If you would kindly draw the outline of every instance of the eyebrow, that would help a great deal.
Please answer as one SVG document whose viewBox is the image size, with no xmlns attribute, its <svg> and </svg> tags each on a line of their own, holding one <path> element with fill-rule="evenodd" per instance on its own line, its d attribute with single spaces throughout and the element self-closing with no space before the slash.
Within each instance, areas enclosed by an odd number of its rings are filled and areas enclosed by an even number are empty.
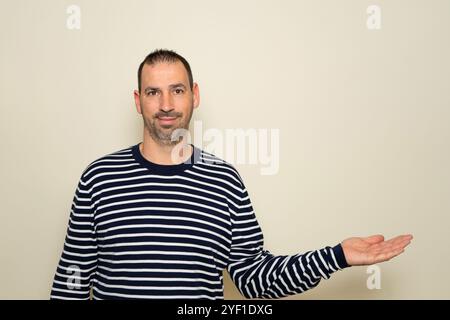
<svg viewBox="0 0 450 320">
<path fill-rule="evenodd" d="M 186 87 L 183 83 L 179 82 L 181 83 L 177 83 L 169 85 L 169 89 L 171 89 L 181 87 L 185 89 L 186 89 Z M 144 92 L 146 92 L 152 90 L 160 90 L 160 88 L 158 87 L 153 87 L 149 86 L 145 88 Z"/>
</svg>

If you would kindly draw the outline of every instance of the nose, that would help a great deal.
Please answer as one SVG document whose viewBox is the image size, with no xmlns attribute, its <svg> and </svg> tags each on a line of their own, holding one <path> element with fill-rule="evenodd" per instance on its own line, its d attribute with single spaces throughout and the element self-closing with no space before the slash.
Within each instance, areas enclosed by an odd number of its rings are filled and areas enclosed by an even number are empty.
<svg viewBox="0 0 450 320">
<path fill-rule="evenodd" d="M 160 110 L 165 112 L 169 112 L 173 110 L 173 103 L 171 95 L 168 92 L 167 94 L 163 94 L 161 95 L 160 104 Z"/>
</svg>

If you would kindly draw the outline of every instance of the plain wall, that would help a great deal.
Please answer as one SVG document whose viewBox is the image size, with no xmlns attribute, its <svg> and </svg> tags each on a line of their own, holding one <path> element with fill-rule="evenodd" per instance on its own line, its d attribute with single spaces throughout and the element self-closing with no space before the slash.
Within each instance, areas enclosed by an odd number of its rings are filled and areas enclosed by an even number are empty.
<svg viewBox="0 0 450 320">
<path fill-rule="evenodd" d="M 353 267 L 337 273 L 314 289 L 287 299 L 450 299 L 450 282 L 447 271 L 450 260 L 449 237 L 450 217 L 450 1 L 399 1 L 263 1 L 259 0 L 195 1 L 105 1 L 2 0 L 0 15 L 0 104 L 1 142 L 0 299 L 48 299 L 53 277 L 63 245 L 72 200 L 81 171 L 94 159 L 142 141 L 142 119 L 135 109 L 132 93 L 137 86 L 136 75 L 138 65 L 147 54 L 157 48 L 174 49 L 189 61 L 200 88 L 201 102 L 192 120 L 202 121 L 204 128 L 280 129 L 280 167 L 276 175 L 261 175 L 259 165 L 236 165 L 246 184 L 259 222 L 264 232 L 266 248 L 275 254 L 292 254 L 336 244 L 348 237 L 383 233 L 387 238 L 410 232 L 415 238 L 404 254 L 381 265 L 381 289 L 368 290 L 366 267 Z M 81 8 L 81 30 L 68 30 L 66 8 L 73 3 Z M 381 30 L 369 30 L 366 24 L 369 14 L 365 11 L 372 3 L 381 7 Z M 226 277 L 225 298 L 241 298 L 230 280 Z"/>
</svg>

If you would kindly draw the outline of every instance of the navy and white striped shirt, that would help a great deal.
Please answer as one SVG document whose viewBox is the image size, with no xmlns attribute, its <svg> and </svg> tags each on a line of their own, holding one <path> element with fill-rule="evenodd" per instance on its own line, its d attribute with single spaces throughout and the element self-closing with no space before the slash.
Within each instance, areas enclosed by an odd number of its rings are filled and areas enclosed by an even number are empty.
<svg viewBox="0 0 450 320">
<path fill-rule="evenodd" d="M 274 255 L 263 248 L 263 235 L 254 213 L 250 199 L 242 179 L 232 165 L 194 146 L 193 155 L 184 163 L 173 165 L 159 165 L 144 159 L 137 144 L 102 157 L 89 164 L 81 175 L 73 200 L 64 248 L 56 272 L 51 293 L 51 299 L 89 299 L 91 289 L 93 299 L 223 299 L 223 282 L 222 271 L 226 269 L 242 295 L 248 298 L 278 298 L 303 292 L 316 286 L 322 278 L 328 279 L 333 272 L 348 267 L 341 245 L 294 255 Z"/>
</svg>

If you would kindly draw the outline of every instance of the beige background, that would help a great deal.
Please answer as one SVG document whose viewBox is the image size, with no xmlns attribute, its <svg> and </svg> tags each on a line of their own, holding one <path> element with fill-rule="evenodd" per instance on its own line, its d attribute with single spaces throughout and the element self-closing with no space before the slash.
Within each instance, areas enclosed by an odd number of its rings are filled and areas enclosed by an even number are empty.
<svg viewBox="0 0 450 320">
<path fill-rule="evenodd" d="M 333 1 L 199 1 L 106 1 L 2 0 L 0 14 L 0 99 L 1 145 L 0 299 L 48 299 L 52 280 L 63 244 L 71 203 L 79 176 L 88 163 L 101 156 L 141 141 L 142 121 L 133 104 L 132 91 L 136 86 L 136 70 L 142 59 L 155 48 L 171 48 L 185 56 L 192 66 L 195 80 L 199 83 L 202 99 L 193 119 L 203 121 L 204 128 L 280 128 L 280 169 L 277 175 L 263 176 L 256 165 L 237 165 L 247 186 L 269 250 L 276 254 L 291 254 L 335 244 L 347 237 L 382 233 L 387 237 L 411 232 L 416 238 L 402 256 L 381 265 L 381 290 L 366 289 L 367 267 L 356 267 L 337 273 L 329 280 L 323 280 L 316 289 L 288 299 L 374 299 L 450 299 L 449 263 L 450 187 L 450 1 Z M 366 8 L 377 3 L 382 9 L 381 31 L 368 30 Z M 81 7 L 81 30 L 68 30 L 66 7 L 75 3 Z M 241 298 L 227 277 L 225 298 Z"/>
</svg>

